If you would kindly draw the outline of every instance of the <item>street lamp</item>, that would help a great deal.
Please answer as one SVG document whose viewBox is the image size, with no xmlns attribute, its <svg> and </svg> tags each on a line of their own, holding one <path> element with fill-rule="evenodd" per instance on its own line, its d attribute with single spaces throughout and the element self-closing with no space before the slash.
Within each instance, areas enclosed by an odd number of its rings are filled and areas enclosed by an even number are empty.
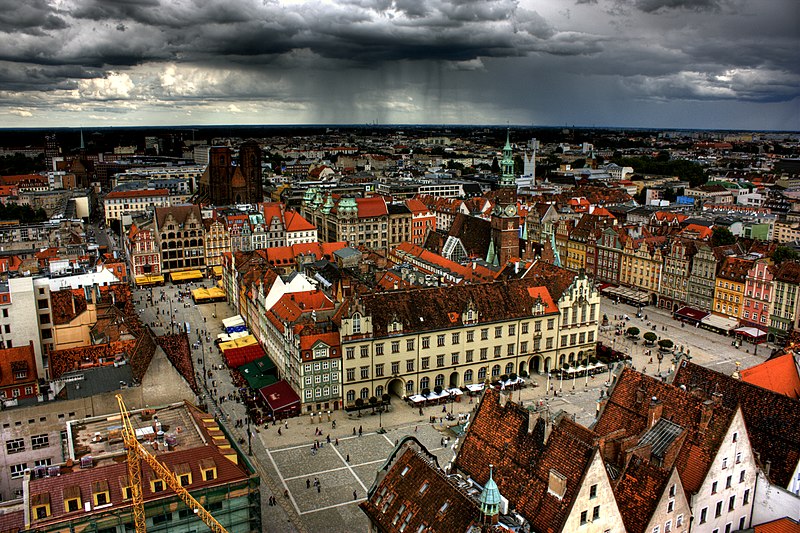
<svg viewBox="0 0 800 533">
<path fill-rule="evenodd" d="M 663 355 L 660 350 L 657 352 L 658 368 L 658 374 L 660 378 L 660 372 L 661 364 L 663 357 Z"/>
</svg>

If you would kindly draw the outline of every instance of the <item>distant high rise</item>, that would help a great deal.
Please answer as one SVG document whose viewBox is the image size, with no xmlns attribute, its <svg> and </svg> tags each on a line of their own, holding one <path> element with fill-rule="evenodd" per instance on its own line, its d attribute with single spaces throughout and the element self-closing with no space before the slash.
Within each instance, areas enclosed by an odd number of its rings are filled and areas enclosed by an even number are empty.
<svg viewBox="0 0 800 533">
<path fill-rule="evenodd" d="M 60 148 L 55 135 L 56 134 L 45 136 L 45 151 L 44 151 L 47 170 L 50 171 L 56 170 L 54 166 L 53 159 L 60 156 L 61 152 Z"/>
<path fill-rule="evenodd" d="M 228 205 L 242 203 L 247 203 L 251 204 L 263 201 L 263 189 L 261 175 L 261 149 L 255 141 L 247 141 L 240 146 L 238 164 L 234 159 L 231 149 L 223 146 L 211 147 L 209 151 L 209 160 L 207 168 L 200 180 L 199 191 L 197 200 L 201 202 L 208 202 L 214 205 Z"/>
</svg>

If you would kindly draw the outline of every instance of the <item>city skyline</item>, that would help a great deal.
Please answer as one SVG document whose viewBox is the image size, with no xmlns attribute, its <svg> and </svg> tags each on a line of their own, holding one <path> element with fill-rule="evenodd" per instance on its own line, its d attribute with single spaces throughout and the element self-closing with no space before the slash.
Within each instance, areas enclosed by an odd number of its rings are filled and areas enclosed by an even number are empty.
<svg viewBox="0 0 800 533">
<path fill-rule="evenodd" d="M 800 40 L 794 27 L 800 8 L 792 0 L 768 0 L 754 4 L 738 0 L 577 0 L 573 1 L 487 0 L 460 2 L 444 0 L 331 0 L 310 3 L 304 0 L 206 2 L 142 0 L 132 2 L 39 0 L 9 6 L 0 20 L 0 120 L 5 127 L 149 126 L 239 124 L 494 124 L 723 129 L 797 130 L 800 123 L 800 61 L 795 54 Z"/>
</svg>

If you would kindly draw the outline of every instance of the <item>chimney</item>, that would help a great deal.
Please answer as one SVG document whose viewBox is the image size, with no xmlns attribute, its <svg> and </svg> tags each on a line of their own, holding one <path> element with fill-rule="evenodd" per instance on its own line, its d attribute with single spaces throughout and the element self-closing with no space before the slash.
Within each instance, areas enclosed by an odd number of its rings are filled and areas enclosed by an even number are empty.
<svg viewBox="0 0 800 533">
<path fill-rule="evenodd" d="M 714 400 L 708 400 L 702 403 L 699 425 L 698 429 L 702 432 L 706 431 L 710 422 L 713 412 L 714 404 Z"/>
<path fill-rule="evenodd" d="M 511 396 L 502 392 L 503 391 L 499 392 L 499 403 L 500 407 L 505 408 L 506 404 L 507 404 L 510 397 Z"/>
<path fill-rule="evenodd" d="M 648 427 L 651 429 L 662 415 L 663 409 L 663 404 L 655 395 L 651 399 L 650 404 L 648 408 Z"/>
</svg>

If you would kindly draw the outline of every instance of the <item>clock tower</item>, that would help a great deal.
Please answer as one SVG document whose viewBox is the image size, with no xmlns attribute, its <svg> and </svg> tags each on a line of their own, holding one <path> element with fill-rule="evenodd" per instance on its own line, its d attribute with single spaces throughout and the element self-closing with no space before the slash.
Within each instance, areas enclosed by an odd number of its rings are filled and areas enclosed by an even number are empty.
<svg viewBox="0 0 800 533">
<path fill-rule="evenodd" d="M 520 257 L 519 216 L 517 212 L 516 189 L 513 155 L 508 132 L 507 133 L 507 140 L 503 150 L 503 157 L 500 164 L 502 174 L 499 180 L 499 187 L 495 196 L 495 203 L 491 216 L 491 240 L 487 262 L 501 266 L 505 266 L 510 259 Z"/>
</svg>

